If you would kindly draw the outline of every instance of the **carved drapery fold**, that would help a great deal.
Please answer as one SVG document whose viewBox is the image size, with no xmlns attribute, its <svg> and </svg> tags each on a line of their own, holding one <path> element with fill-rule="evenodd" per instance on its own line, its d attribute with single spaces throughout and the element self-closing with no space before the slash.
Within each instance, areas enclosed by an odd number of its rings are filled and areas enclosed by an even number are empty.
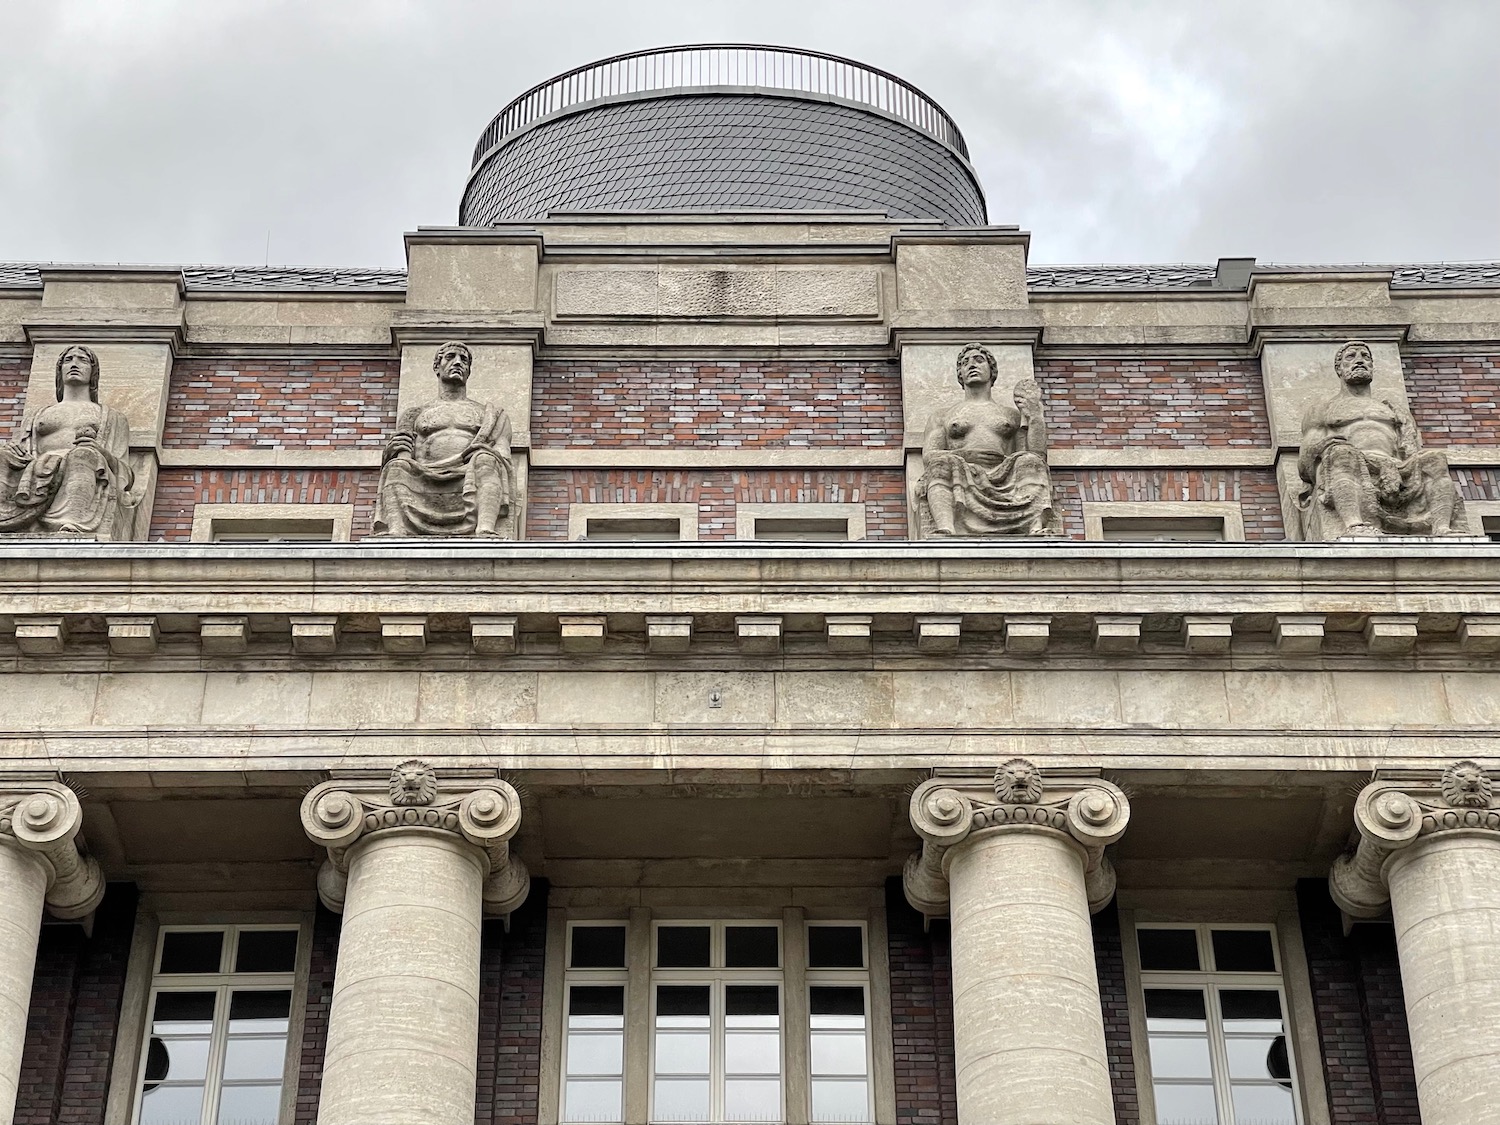
<svg viewBox="0 0 1500 1125">
<path fill-rule="evenodd" d="M 981 834 L 1003 831 L 1039 831 L 1056 833 L 1078 845 L 1084 854 L 1085 885 L 1090 909 L 1095 912 L 1106 906 L 1115 893 L 1115 874 L 1104 848 L 1122 838 L 1129 820 L 1129 801 L 1118 787 L 1093 775 L 1044 774 L 1027 759 L 1013 759 L 999 766 L 991 777 L 939 774 L 915 789 L 910 802 L 910 819 L 924 845 L 906 861 L 903 883 L 908 902 L 927 918 L 946 916 L 949 902 L 948 869 L 951 849 Z"/>
<path fill-rule="evenodd" d="M 22 849 L 40 861 L 47 877 L 46 907 L 56 918 L 73 919 L 89 915 L 103 898 L 106 884 L 97 861 L 79 846 L 77 838 L 82 826 L 82 811 L 77 796 L 66 785 L 56 782 L 0 782 L 0 842 Z"/>
<path fill-rule="evenodd" d="M 401 832 L 426 832 L 453 836 L 473 844 L 488 865 L 483 894 L 484 914 L 495 918 L 507 915 L 524 901 L 529 890 L 530 876 L 522 860 L 510 853 L 509 842 L 520 826 L 521 800 L 513 786 L 498 778 L 468 783 L 461 789 L 440 784 L 435 771 L 425 763 L 413 759 L 395 766 L 388 778 L 334 780 L 314 787 L 304 799 L 300 815 L 309 838 L 329 851 L 316 879 L 320 898 L 331 911 L 342 912 L 346 893 L 350 851 L 360 842 L 382 834 Z"/>
</svg>

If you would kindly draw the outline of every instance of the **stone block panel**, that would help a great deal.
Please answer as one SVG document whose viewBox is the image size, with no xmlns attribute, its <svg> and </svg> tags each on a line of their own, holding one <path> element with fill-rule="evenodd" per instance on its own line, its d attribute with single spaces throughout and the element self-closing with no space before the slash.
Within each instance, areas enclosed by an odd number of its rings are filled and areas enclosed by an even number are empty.
<svg viewBox="0 0 1500 1125">
<path fill-rule="evenodd" d="M 1274 470 L 1268 469 L 1201 469 L 1197 468 L 1088 470 L 1053 468 L 1054 494 L 1062 509 L 1065 535 L 1078 539 L 1084 538 L 1083 502 L 1153 501 L 1201 501 L 1238 502 L 1241 506 L 1246 541 L 1281 541 L 1286 539 Z"/>
<path fill-rule="evenodd" d="M 380 447 L 395 425 L 399 364 L 394 361 L 363 360 L 237 359 L 229 360 L 187 359 L 174 364 L 170 379 L 163 443 L 166 447 L 285 448 Z"/>
<path fill-rule="evenodd" d="M 1455 445 L 1495 445 L 1500 443 L 1500 354 L 1482 355 L 1412 355 L 1403 358 L 1409 404 L 1425 443 L 1432 446 Z"/>
<path fill-rule="evenodd" d="M 614 361 L 557 360 L 538 364 L 534 371 L 531 429 L 534 446 L 595 447 L 663 446 L 720 448 L 801 447 L 891 447 L 901 445 L 901 385 L 898 365 L 889 362 L 768 360 Z"/>
<path fill-rule="evenodd" d="M 1145 446 L 1266 448 L 1271 442 L 1264 388 L 1257 360 L 1250 358 L 1174 358 L 1140 357 L 1081 358 L 1039 357 L 1035 363 L 1036 376 L 1043 392 L 1050 445 L 1055 448 Z"/>
<path fill-rule="evenodd" d="M 697 504 L 699 539 L 724 540 L 735 538 L 737 504 L 864 504 L 867 539 L 904 539 L 907 534 L 907 511 L 904 478 L 901 469 L 823 470 L 721 470 L 665 469 L 649 470 L 533 469 L 530 475 L 527 516 L 527 538 L 533 540 L 565 540 L 568 536 L 568 509 L 571 504 Z"/>
<path fill-rule="evenodd" d="M 29 377 L 31 364 L 29 359 L 15 358 L 0 358 L 0 436 L 9 437 L 14 434 L 21 420 Z"/>
<path fill-rule="evenodd" d="M 281 504 L 354 504 L 354 538 L 369 533 L 378 484 L 377 470 L 271 469 L 213 470 L 208 469 L 162 469 L 158 477 L 150 534 L 152 541 L 183 542 L 190 541 L 195 506 L 200 503 Z"/>
</svg>

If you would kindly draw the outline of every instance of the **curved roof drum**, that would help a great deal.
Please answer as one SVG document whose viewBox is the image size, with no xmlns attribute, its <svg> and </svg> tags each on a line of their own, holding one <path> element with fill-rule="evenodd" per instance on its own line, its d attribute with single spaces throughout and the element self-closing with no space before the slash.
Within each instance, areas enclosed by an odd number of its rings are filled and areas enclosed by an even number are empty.
<svg viewBox="0 0 1500 1125">
<path fill-rule="evenodd" d="M 949 225 L 982 225 L 987 221 L 984 197 L 957 126 L 939 105 L 899 77 L 834 56 L 772 47 L 699 44 L 624 55 L 594 63 L 543 83 L 517 98 L 495 117 L 480 138 L 458 217 L 461 225 L 482 226 L 578 211 L 685 212 L 805 210 L 884 213 L 896 219 L 936 220 Z"/>
</svg>

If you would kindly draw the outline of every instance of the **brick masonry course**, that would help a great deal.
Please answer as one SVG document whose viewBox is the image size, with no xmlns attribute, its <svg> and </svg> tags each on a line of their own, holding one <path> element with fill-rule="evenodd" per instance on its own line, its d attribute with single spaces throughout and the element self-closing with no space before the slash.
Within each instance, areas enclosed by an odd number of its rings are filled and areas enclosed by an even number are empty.
<svg viewBox="0 0 1500 1125">
<path fill-rule="evenodd" d="M 1269 469 L 1131 469 L 1093 470 L 1053 468 L 1054 494 L 1063 514 L 1065 536 L 1083 539 L 1083 503 L 1117 501 L 1233 501 L 1240 502 L 1246 541 L 1282 541 L 1285 537 L 1275 473 Z"/>
<path fill-rule="evenodd" d="M 1051 448 L 1148 446 L 1169 447 L 1228 447 L 1267 448 L 1270 443 L 1268 414 L 1258 360 L 1237 358 L 1199 359 L 1141 357 L 1077 358 L 1041 357 L 1034 364 L 1042 393 Z"/>
<path fill-rule="evenodd" d="M 701 541 L 734 539 L 737 504 L 848 503 L 865 505 L 866 538 L 888 540 L 906 538 L 907 522 L 904 476 L 901 470 L 577 470 L 533 469 L 530 475 L 527 538 L 535 540 L 566 540 L 569 506 L 574 503 L 603 504 L 645 504 L 690 503 L 698 505 L 698 530 Z"/>
<path fill-rule="evenodd" d="M 947 922 L 938 921 L 925 931 L 921 916 L 906 903 L 899 877 L 886 882 L 886 904 L 897 1125 L 949 1125 L 957 1120 L 954 1057 L 950 937 Z"/>
<path fill-rule="evenodd" d="M 162 469 L 158 479 L 150 533 L 152 541 L 189 542 L 196 504 L 242 503 L 247 504 L 355 504 L 353 539 L 369 534 L 378 483 L 378 471 L 297 469 L 239 470 Z"/>
<path fill-rule="evenodd" d="M 341 917 L 319 904 L 316 909 L 312 932 L 308 983 L 305 1001 L 302 1040 L 296 1076 L 292 1079 L 297 1085 L 293 1125 L 315 1125 L 321 1088 L 329 1016 L 335 978 L 338 945 L 341 928 Z"/>
<path fill-rule="evenodd" d="M 163 440 L 166 447 L 285 448 L 380 447 L 394 427 L 399 364 L 394 361 L 297 360 L 279 359 L 225 361 L 194 359 L 177 361 L 171 374 Z"/>
<path fill-rule="evenodd" d="M 1403 361 L 1409 403 L 1425 444 L 1434 446 L 1457 445 L 1500 445 L 1500 364 L 1500 354 L 1484 355 L 1408 355 Z"/>
<path fill-rule="evenodd" d="M 0 358 L 0 440 L 7 440 L 14 436 L 20 423 L 31 364 L 29 359 L 11 358 Z"/>
<path fill-rule="evenodd" d="M 512 914 L 508 933 L 502 921 L 485 921 L 481 947 L 481 981 L 475 1125 L 529 1125 L 537 1120 L 541 1059 L 541 1040 L 548 884 L 544 879 L 533 879 L 526 901 Z"/>
<path fill-rule="evenodd" d="M 1093 939 L 1106 1042 L 1106 1047 L 1116 1125 L 1137 1125 L 1140 1119 L 1139 1104 L 1133 1060 L 1127 987 L 1118 908 L 1112 903 L 1093 917 Z"/>
<path fill-rule="evenodd" d="M 534 369 L 531 429 L 535 446 L 672 446 L 729 448 L 784 447 L 894 447 L 902 442 L 901 386 L 898 365 L 889 362 L 819 361 L 695 361 L 675 362 L 546 361 Z"/>
</svg>

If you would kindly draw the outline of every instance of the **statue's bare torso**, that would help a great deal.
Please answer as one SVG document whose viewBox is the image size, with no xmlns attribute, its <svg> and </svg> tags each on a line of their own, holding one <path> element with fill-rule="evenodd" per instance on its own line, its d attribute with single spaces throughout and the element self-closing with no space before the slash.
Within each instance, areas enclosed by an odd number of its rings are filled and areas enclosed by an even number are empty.
<svg viewBox="0 0 1500 1125">
<path fill-rule="evenodd" d="M 415 437 L 414 456 L 419 462 L 428 463 L 443 461 L 460 456 L 472 443 L 482 427 L 485 413 L 482 404 L 468 399 L 437 399 L 419 407 L 410 427 Z"/>
<path fill-rule="evenodd" d="M 103 410 L 98 404 L 88 401 L 63 401 L 48 407 L 38 415 L 35 427 L 36 453 L 65 452 L 73 447 L 81 436 L 98 437 L 104 418 Z"/>
</svg>

